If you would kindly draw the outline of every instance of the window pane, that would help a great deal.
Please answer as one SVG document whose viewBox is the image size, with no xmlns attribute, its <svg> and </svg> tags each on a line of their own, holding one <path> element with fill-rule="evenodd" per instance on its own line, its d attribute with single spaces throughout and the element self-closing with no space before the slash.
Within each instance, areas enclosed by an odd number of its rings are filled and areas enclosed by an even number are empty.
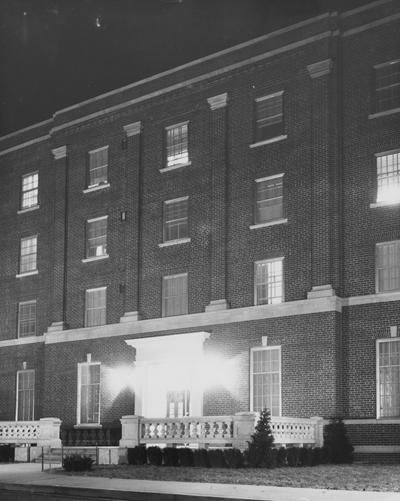
<svg viewBox="0 0 400 501">
<path fill-rule="evenodd" d="M 391 63 L 386 64 L 375 69 L 376 83 L 376 105 L 377 111 L 382 111 L 398 107 L 400 106 L 400 61 L 396 61 Z"/>
<path fill-rule="evenodd" d="M 256 263 L 255 268 L 255 292 L 256 296 L 255 301 L 255 305 L 268 304 L 273 304 L 283 302 L 283 274 L 282 259 L 274 260 Z"/>
<path fill-rule="evenodd" d="M 107 218 L 102 219 L 94 221 L 87 222 L 87 242 L 86 257 L 89 258 L 90 257 L 103 256 L 107 254 Z"/>
<path fill-rule="evenodd" d="M 256 136 L 256 140 L 262 140 L 278 136 L 284 133 L 283 101 L 283 94 L 277 95 L 267 96 L 264 98 L 256 99 L 255 104 L 255 114 Z"/>
<path fill-rule="evenodd" d="M 108 148 L 103 148 L 103 149 L 89 153 L 89 186 L 95 186 L 107 182 L 108 164 Z"/>
<path fill-rule="evenodd" d="M 33 174 L 28 174 L 22 178 L 21 209 L 29 208 L 38 205 L 38 172 Z"/>
<path fill-rule="evenodd" d="M 256 200 L 255 223 L 257 224 L 274 221 L 283 218 L 283 181 L 281 177 L 276 179 L 267 180 L 256 183 Z"/>
<path fill-rule="evenodd" d="M 163 277 L 163 316 L 169 316 L 185 314 L 188 312 L 187 276 L 188 275 L 175 276 Z"/>
<path fill-rule="evenodd" d="M 81 394 L 80 407 L 80 423 L 99 423 L 100 392 L 100 364 L 80 364 L 81 378 L 81 389 L 80 396 Z"/>
<path fill-rule="evenodd" d="M 377 282 L 377 288 L 378 292 L 386 292 L 400 290 L 400 241 L 395 241 L 376 245 L 376 260 Z"/>
<path fill-rule="evenodd" d="M 188 237 L 188 199 L 183 200 L 164 203 L 164 241 L 174 240 Z"/>
<path fill-rule="evenodd" d="M 378 361 L 379 365 L 378 375 L 379 379 L 379 395 L 380 417 L 400 417 L 400 339 L 393 340 L 379 343 Z"/>
<path fill-rule="evenodd" d="M 19 304 L 19 321 L 18 328 L 19 326 L 18 337 L 35 336 L 36 334 L 36 302 L 31 301 L 29 302 Z"/>
<path fill-rule="evenodd" d="M 392 154 L 377 157 L 377 202 L 395 202 L 400 201 L 400 151 Z"/>
<path fill-rule="evenodd" d="M 34 236 L 21 239 L 20 254 L 20 273 L 35 271 L 37 266 L 37 238 L 38 237 Z"/>
<path fill-rule="evenodd" d="M 280 416 L 280 410 L 281 393 L 280 382 L 280 348 L 268 348 L 261 350 L 256 350 L 252 351 L 253 371 L 252 377 L 253 393 L 253 411 L 259 412 L 265 408 L 269 409 L 272 416 Z"/>
<path fill-rule="evenodd" d="M 33 370 L 28 370 L 26 371 L 19 371 L 17 374 L 17 398 L 18 402 L 17 409 L 17 420 L 22 421 L 29 421 L 34 419 L 34 386 L 35 374 Z"/>
<path fill-rule="evenodd" d="M 101 289 L 87 290 L 86 293 L 85 316 L 85 326 L 87 327 L 92 326 L 105 325 L 106 321 L 106 289 Z"/>
<path fill-rule="evenodd" d="M 188 124 L 182 124 L 166 129 L 166 137 L 167 159 L 167 166 L 172 166 L 186 163 L 189 161 L 188 148 Z"/>
</svg>

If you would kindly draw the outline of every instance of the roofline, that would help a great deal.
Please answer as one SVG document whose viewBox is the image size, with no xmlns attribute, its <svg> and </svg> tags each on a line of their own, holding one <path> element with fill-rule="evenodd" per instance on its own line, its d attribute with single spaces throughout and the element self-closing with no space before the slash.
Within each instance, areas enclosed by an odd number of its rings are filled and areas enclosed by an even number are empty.
<svg viewBox="0 0 400 501">
<path fill-rule="evenodd" d="M 21 133 L 26 132 L 32 129 L 49 124 L 53 122 L 53 118 L 50 118 L 43 121 L 34 123 L 34 124 L 7 134 L 3 136 L 0 136 L 0 140 L 2 140 L 10 138 Z"/>
<path fill-rule="evenodd" d="M 394 0 L 377 0 L 375 1 L 367 4 L 350 10 L 344 12 L 340 14 L 340 17 L 345 18 L 356 14 L 376 7 L 388 3 L 390 3 Z"/>
</svg>

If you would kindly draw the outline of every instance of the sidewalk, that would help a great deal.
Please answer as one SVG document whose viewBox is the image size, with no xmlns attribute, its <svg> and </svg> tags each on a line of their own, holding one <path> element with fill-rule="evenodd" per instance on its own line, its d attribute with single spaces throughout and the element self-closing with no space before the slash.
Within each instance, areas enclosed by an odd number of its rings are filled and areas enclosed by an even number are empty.
<svg viewBox="0 0 400 501">
<path fill-rule="evenodd" d="M 29 491 L 30 493 L 59 494 L 74 496 L 74 500 L 86 496 L 101 500 L 102 498 L 113 499 L 148 501 L 161 500 L 204 501 L 213 499 L 220 500 L 236 500 L 293 501 L 399 501 L 399 493 L 321 490 L 306 488 L 293 488 L 247 485 L 217 484 L 181 482 L 167 482 L 143 480 L 113 479 L 96 477 L 74 476 L 61 475 L 49 472 L 42 472 L 40 464 L 28 463 L 0 464 L 0 500 L 2 490 L 13 491 Z"/>
</svg>

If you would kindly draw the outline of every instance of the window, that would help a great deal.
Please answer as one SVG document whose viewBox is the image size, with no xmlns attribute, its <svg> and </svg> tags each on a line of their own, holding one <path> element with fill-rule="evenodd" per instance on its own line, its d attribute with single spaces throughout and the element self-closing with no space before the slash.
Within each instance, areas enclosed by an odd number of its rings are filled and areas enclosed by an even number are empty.
<svg viewBox="0 0 400 501">
<path fill-rule="evenodd" d="M 400 240 L 396 241 L 380 243 L 376 245 L 376 284 L 377 292 L 388 292 L 400 290 Z"/>
<path fill-rule="evenodd" d="M 88 184 L 89 188 L 92 187 L 107 183 L 108 175 L 108 146 L 95 150 L 89 152 L 89 177 Z"/>
<path fill-rule="evenodd" d="M 260 261 L 255 263 L 255 305 L 282 303 L 283 299 L 283 258 L 279 258 L 275 259 Z"/>
<path fill-rule="evenodd" d="M 86 290 L 85 305 L 85 327 L 89 327 L 102 325 L 106 325 L 106 286 L 101 288 L 91 289 Z"/>
<path fill-rule="evenodd" d="M 87 229 L 86 234 L 87 238 L 86 247 L 86 258 L 89 258 L 105 256 L 107 255 L 107 216 L 99 218 L 93 219 L 87 221 Z"/>
<path fill-rule="evenodd" d="M 20 273 L 28 273 L 37 270 L 37 236 L 29 236 L 21 239 L 20 246 Z"/>
<path fill-rule="evenodd" d="M 162 317 L 186 314 L 188 313 L 188 304 L 187 281 L 187 273 L 183 274 L 167 276 L 163 277 L 162 300 Z"/>
<path fill-rule="evenodd" d="M 400 106 L 400 59 L 375 66 L 376 103 L 376 111 L 378 112 L 392 109 Z"/>
<path fill-rule="evenodd" d="M 35 375 L 35 370 L 24 370 L 17 372 L 17 387 L 16 420 L 19 421 L 30 421 L 34 419 L 34 397 Z"/>
<path fill-rule="evenodd" d="M 100 363 L 82 363 L 78 365 L 78 424 L 100 424 Z"/>
<path fill-rule="evenodd" d="M 271 416 L 281 416 L 281 351 L 280 347 L 264 347 L 262 348 L 252 348 L 251 353 L 251 410 L 255 412 L 259 412 L 266 408 L 270 410 Z"/>
<path fill-rule="evenodd" d="M 38 205 L 38 172 L 34 173 L 31 173 L 23 176 L 21 182 L 21 209 L 26 209 L 34 207 Z"/>
<path fill-rule="evenodd" d="M 256 180 L 255 220 L 255 224 L 260 224 L 267 223 L 283 219 L 283 173 L 278 176 L 272 176 L 267 178 Z"/>
<path fill-rule="evenodd" d="M 393 152 L 386 154 L 377 156 L 377 202 L 384 202 L 391 203 L 400 202 L 400 152 Z"/>
<path fill-rule="evenodd" d="M 395 338 L 388 340 L 377 340 L 377 375 L 378 417 L 400 417 L 400 338 Z"/>
<path fill-rule="evenodd" d="M 188 197 L 181 198 L 164 202 L 164 242 L 169 241 L 182 239 L 188 237 Z"/>
<path fill-rule="evenodd" d="M 283 91 L 255 99 L 256 141 L 261 141 L 275 137 L 284 134 L 283 101 Z"/>
<path fill-rule="evenodd" d="M 175 125 L 166 128 L 166 167 L 173 167 L 189 163 L 188 140 L 188 122 L 179 124 Z"/>
<path fill-rule="evenodd" d="M 36 301 L 28 301 L 19 303 L 18 314 L 18 336 L 19 338 L 23 337 L 34 336 L 36 335 Z"/>
</svg>

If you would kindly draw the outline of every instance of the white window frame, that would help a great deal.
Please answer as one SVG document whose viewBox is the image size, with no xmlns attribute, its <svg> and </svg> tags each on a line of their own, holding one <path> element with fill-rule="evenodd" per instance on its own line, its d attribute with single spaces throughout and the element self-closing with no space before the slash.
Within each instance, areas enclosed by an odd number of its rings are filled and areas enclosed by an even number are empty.
<svg viewBox="0 0 400 501">
<path fill-rule="evenodd" d="M 35 300 L 30 300 L 28 301 L 23 301 L 18 303 L 18 326 L 17 328 L 18 338 L 23 338 L 36 336 L 37 330 L 37 301 Z M 35 331 L 33 334 L 29 334 L 29 336 L 23 335 L 25 336 L 21 336 L 21 306 L 33 305 L 31 304 L 35 304 Z"/>
<path fill-rule="evenodd" d="M 188 290 L 189 286 L 188 279 L 188 274 L 187 272 L 185 273 L 176 274 L 170 275 L 166 275 L 162 277 L 162 317 L 167 317 L 183 315 L 188 314 Z M 173 279 L 180 278 L 182 277 L 186 277 L 186 312 L 180 313 L 175 313 L 171 315 L 166 315 L 166 310 L 165 303 L 166 299 L 165 294 L 165 286 L 167 281 Z"/>
<path fill-rule="evenodd" d="M 285 302 L 285 290 L 284 283 L 285 285 L 284 264 L 284 257 L 282 257 L 260 260 L 254 262 L 253 272 L 254 292 L 254 306 L 262 306 L 269 305 L 280 304 Z M 270 263 L 272 262 L 281 262 L 282 270 L 282 281 L 281 285 L 282 289 L 281 301 L 277 302 L 269 303 L 271 302 L 265 303 L 258 303 L 257 285 L 258 285 L 256 280 L 257 274 L 257 265 Z"/>
<path fill-rule="evenodd" d="M 379 356 L 379 352 L 380 344 L 396 342 L 400 343 L 400 337 L 392 337 L 394 338 L 377 339 L 376 342 L 376 411 L 377 419 L 396 419 L 400 417 L 400 413 L 398 416 L 382 416 L 380 406 L 381 397 L 380 386 L 380 371 Z M 400 400 L 400 394 L 399 397 Z"/>
<path fill-rule="evenodd" d="M 107 319 L 107 289 L 106 285 L 101 287 L 86 289 L 85 292 L 85 301 L 84 305 L 85 309 L 84 323 L 84 327 L 89 327 L 87 328 L 95 327 L 99 327 L 103 325 L 106 325 Z M 88 293 L 101 291 L 104 290 L 105 292 L 105 305 L 104 309 L 105 313 L 104 324 L 88 325 L 88 310 L 87 306 Z"/>
<path fill-rule="evenodd" d="M 100 412 L 101 410 L 101 362 L 83 362 L 78 364 L 77 385 L 77 410 L 76 423 L 81 426 L 93 427 L 100 426 L 101 420 Z M 98 395 L 98 419 L 97 423 L 81 423 L 81 409 L 82 387 L 82 367 L 93 366 L 98 364 L 100 373 L 99 372 Z"/>
<path fill-rule="evenodd" d="M 253 208 L 253 216 L 254 224 L 249 226 L 250 229 L 254 229 L 271 226 L 279 224 L 287 223 L 288 219 L 284 217 L 284 204 L 283 181 L 284 173 L 278 174 L 261 178 L 255 179 L 255 184 Z M 280 218 L 272 219 L 267 221 L 261 222 L 257 222 L 257 206 L 258 184 L 268 181 L 272 181 L 280 178 L 282 179 L 282 194 L 280 198 L 282 199 L 282 214 Z M 267 200 L 272 200 L 270 199 L 264 199 Z"/>
<path fill-rule="evenodd" d="M 89 190 L 100 187 L 105 187 L 109 185 L 108 181 L 109 177 L 109 171 L 108 173 L 109 163 L 109 145 L 88 151 L 89 158 L 88 156 L 88 188 Z M 91 161 L 92 155 L 96 155 L 99 152 L 107 150 L 107 162 L 95 168 L 98 169 L 106 167 L 106 179 L 102 181 L 95 183 L 91 183 L 91 173 L 95 169 L 91 167 Z"/>
<path fill-rule="evenodd" d="M 189 150 L 189 121 L 185 121 L 165 127 L 165 164 L 162 170 L 164 171 L 178 168 L 186 166 L 191 164 Z M 184 158 L 180 159 L 174 159 L 173 157 L 177 156 L 178 154 L 170 155 L 170 150 L 172 150 L 175 145 L 175 143 L 170 144 L 169 139 L 169 132 L 175 129 L 185 127 L 186 127 L 186 150 L 182 149 L 182 152 L 179 154 L 184 156 Z"/>
<path fill-rule="evenodd" d="M 36 234 L 37 235 L 32 235 L 25 237 L 21 237 L 20 241 L 19 270 L 19 275 L 32 274 L 36 272 L 37 270 L 37 266 L 38 244 L 38 235 Z M 34 253 L 26 254 L 22 254 L 22 242 L 31 239 L 35 240 L 35 251 Z M 22 270 L 22 267 L 23 257 L 28 256 L 32 256 L 30 255 L 35 256 L 34 263 L 35 267 L 34 268 L 30 268 L 26 270 Z"/>
<path fill-rule="evenodd" d="M 36 171 L 26 174 L 21 177 L 21 190 L 20 211 L 25 212 L 33 209 L 38 207 L 39 203 L 39 171 Z M 30 177 L 35 177 L 33 176 L 37 176 L 36 187 L 29 189 L 24 189 L 24 180 Z M 24 205 L 24 193 L 37 192 L 34 196 L 35 202 L 28 205 Z"/>
<path fill-rule="evenodd" d="M 17 371 L 16 384 L 16 399 L 15 420 L 18 421 L 33 421 L 34 419 L 35 403 L 35 370 L 33 369 L 25 369 Z M 32 373 L 33 375 L 33 389 L 28 391 L 32 391 L 32 418 L 28 420 L 23 420 L 19 419 L 18 412 L 20 396 L 19 386 L 20 380 L 20 375 L 22 374 L 26 374 L 28 373 Z"/>
<path fill-rule="evenodd" d="M 400 149 L 395 149 L 397 150 L 392 150 L 375 154 L 376 160 L 376 180 L 377 184 L 376 191 L 376 202 L 370 204 L 371 209 L 372 208 L 390 205 L 400 204 Z M 397 156 L 397 175 L 392 176 L 393 179 L 397 178 L 397 183 L 398 189 L 398 197 L 393 197 L 392 199 L 384 200 L 385 199 L 380 200 L 381 196 L 379 189 L 380 177 L 384 177 L 379 172 L 380 166 L 379 164 L 382 158 L 388 157 L 391 156 Z"/>
<path fill-rule="evenodd" d="M 400 291 L 400 287 L 396 289 L 386 290 L 380 290 L 379 287 L 379 272 L 380 268 L 378 268 L 378 248 L 383 246 L 392 244 L 393 245 L 397 245 L 399 248 L 398 253 L 399 251 L 399 256 L 400 254 L 400 240 L 395 240 L 391 241 L 383 242 L 376 243 L 375 250 L 375 285 L 376 293 L 379 294 L 386 293 L 390 293 Z M 400 262 L 399 264 L 399 269 L 400 267 Z"/>
<path fill-rule="evenodd" d="M 185 242 L 190 241 L 189 234 L 189 196 L 185 196 L 174 199 L 164 201 L 163 206 L 163 244 L 167 243 L 171 244 L 176 243 L 181 243 Z M 168 224 L 181 220 L 186 220 L 186 236 L 175 239 L 167 239 L 167 232 Z M 167 206 L 172 205 L 176 203 L 187 201 L 186 208 L 186 218 L 173 219 L 167 220 L 166 215 L 167 210 Z"/>
<path fill-rule="evenodd" d="M 257 351 L 266 351 L 279 350 L 279 415 L 274 417 L 280 417 L 282 414 L 282 354 L 281 345 L 276 345 L 272 346 L 264 346 L 254 347 L 250 349 L 250 412 L 254 412 L 254 385 L 253 381 L 254 371 L 254 362 L 253 353 Z M 271 411 L 273 409 L 268 409 Z"/>
<path fill-rule="evenodd" d="M 387 61 L 383 63 L 378 64 L 374 66 L 375 74 L 375 113 L 377 114 L 386 112 L 390 110 L 397 109 L 399 108 L 399 103 L 390 106 L 386 108 L 382 108 L 379 104 L 378 96 L 378 92 L 382 90 L 386 90 L 392 88 L 396 88 L 400 87 L 400 77 L 399 81 L 391 84 L 378 87 L 378 74 L 379 70 L 385 67 L 389 67 L 392 65 L 399 65 L 399 71 L 400 69 L 400 58 L 395 60 Z"/>
<path fill-rule="evenodd" d="M 85 262 L 95 260 L 103 259 L 109 257 L 107 250 L 108 223 L 108 215 L 99 217 L 86 220 L 86 231 L 85 238 L 86 236 L 85 249 L 85 258 L 81 261 Z M 89 224 L 97 222 L 102 220 L 107 220 L 105 235 L 105 244 L 104 246 L 106 251 L 101 254 L 93 256 L 89 256 Z M 94 238 L 99 238 L 98 236 Z"/>
</svg>

